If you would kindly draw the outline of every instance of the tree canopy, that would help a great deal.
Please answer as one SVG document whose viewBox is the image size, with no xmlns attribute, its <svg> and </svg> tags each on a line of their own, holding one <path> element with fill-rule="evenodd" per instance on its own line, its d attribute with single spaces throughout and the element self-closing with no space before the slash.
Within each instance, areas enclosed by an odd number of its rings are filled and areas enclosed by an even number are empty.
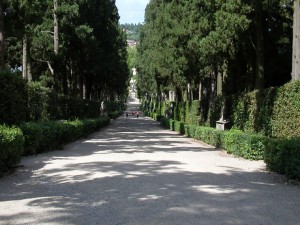
<svg viewBox="0 0 300 225">
<path fill-rule="evenodd" d="M 3 15 L 2 20 L 0 15 L 0 34 L 3 34 L 4 48 L 0 52 L 3 56 L 4 66 L 9 68 L 16 69 L 22 66 L 24 79 L 40 81 L 66 95 L 79 96 L 90 99 L 116 98 L 127 94 L 130 73 L 127 63 L 127 49 L 126 35 L 120 27 L 118 11 L 114 1 L 108 0 L 80 0 L 70 1 L 64 0 L 60 1 L 54 0 L 37 1 L 21 0 L 6 0 L 0 2 Z"/>
<path fill-rule="evenodd" d="M 242 0 L 191 0 L 187 1 L 181 0 L 151 0 L 146 9 L 145 16 L 145 23 L 142 27 L 138 49 L 138 88 L 140 96 L 147 94 L 152 95 L 166 93 L 171 90 L 176 92 L 177 99 L 200 98 L 206 96 L 214 100 L 217 94 L 230 94 L 281 85 L 291 79 L 292 35 L 293 12 L 292 1 L 286 0 L 266 0 L 260 1 L 252 0 L 248 1 Z"/>
</svg>

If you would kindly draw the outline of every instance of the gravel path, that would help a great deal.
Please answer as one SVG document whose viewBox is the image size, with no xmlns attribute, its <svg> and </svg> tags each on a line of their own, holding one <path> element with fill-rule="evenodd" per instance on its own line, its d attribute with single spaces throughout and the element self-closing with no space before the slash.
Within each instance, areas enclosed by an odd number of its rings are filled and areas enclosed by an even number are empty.
<svg viewBox="0 0 300 225">
<path fill-rule="evenodd" d="M 179 136 L 173 132 L 161 129 L 158 123 L 143 117 L 123 116 L 101 131 L 93 134 L 88 139 L 80 140 L 66 146 L 64 151 L 56 151 L 32 157 L 25 157 L 22 161 L 22 167 L 14 174 L 0 179 L 0 224 L 33 224 L 132 225 L 203 225 L 209 224 L 216 225 L 227 224 L 300 225 L 300 186 L 287 185 L 282 182 L 280 176 L 265 171 L 265 166 L 262 161 L 256 162 L 235 158 L 201 143 Z M 136 110 L 137 102 L 130 102 L 128 111 Z"/>
</svg>

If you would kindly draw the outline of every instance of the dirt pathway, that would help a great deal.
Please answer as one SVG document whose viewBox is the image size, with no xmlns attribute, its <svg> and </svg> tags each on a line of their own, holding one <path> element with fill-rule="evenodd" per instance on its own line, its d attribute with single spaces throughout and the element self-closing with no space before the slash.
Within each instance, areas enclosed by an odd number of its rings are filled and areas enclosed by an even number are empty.
<svg viewBox="0 0 300 225">
<path fill-rule="evenodd" d="M 279 176 L 266 172 L 263 161 L 256 162 L 239 159 L 227 155 L 208 146 L 160 128 L 158 123 L 143 117 L 123 116 L 101 131 L 92 135 L 88 139 L 80 140 L 66 146 L 64 151 L 56 151 L 33 157 L 27 157 L 22 160 L 23 167 L 14 174 L 0 179 L 0 224 L 68 224 L 131 225 L 184 225 L 227 224 L 300 225 L 300 186 L 286 185 L 280 181 Z M 128 111 L 136 111 L 138 106 L 136 102 L 130 102 Z"/>
</svg>

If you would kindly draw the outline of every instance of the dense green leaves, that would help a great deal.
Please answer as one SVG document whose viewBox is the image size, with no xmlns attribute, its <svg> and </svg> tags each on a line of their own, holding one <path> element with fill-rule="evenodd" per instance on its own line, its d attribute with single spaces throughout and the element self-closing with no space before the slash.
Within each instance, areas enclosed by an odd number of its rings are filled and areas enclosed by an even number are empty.
<svg viewBox="0 0 300 225">
<path fill-rule="evenodd" d="M 168 91 L 175 91 L 177 100 L 187 100 L 192 98 L 208 102 L 207 106 L 214 107 L 217 93 L 226 96 L 237 93 L 283 84 L 290 80 L 292 39 L 292 17 L 291 2 L 277 0 L 271 1 L 213 0 L 196 0 L 184 1 L 170 0 L 166 1 L 152 0 L 147 6 L 145 16 L 145 23 L 140 34 L 140 44 L 138 48 L 138 67 L 139 71 L 138 88 L 140 96 L 152 96 L 164 94 L 168 95 Z"/>
<path fill-rule="evenodd" d="M 127 65 L 126 34 L 120 29 L 118 12 L 114 1 L 107 0 L 101 1 L 94 0 L 58 1 L 57 9 L 54 10 L 54 0 L 39 1 L 19 0 L 7 0 L 4 8 L 5 16 L 4 20 L 5 24 L 5 40 L 6 64 L 13 69 L 23 65 L 23 71 L 28 70 L 27 75 L 22 75 L 27 79 L 32 76 L 33 80 L 47 80 L 46 85 L 67 96 L 80 96 L 87 99 L 112 99 L 121 98 L 127 95 L 127 89 L 129 77 L 129 70 Z M 54 51 L 54 43 L 58 43 L 58 50 Z M 58 39 L 54 42 L 56 33 L 58 33 Z M 55 24 L 54 18 L 57 18 L 57 27 Z"/>
<path fill-rule="evenodd" d="M 24 139 L 22 131 L 18 128 L 13 127 L 13 128 L 8 127 L 4 125 L 0 125 L 0 172 L 19 163 L 21 159 L 21 154 L 23 153 L 23 149 Z"/>
</svg>

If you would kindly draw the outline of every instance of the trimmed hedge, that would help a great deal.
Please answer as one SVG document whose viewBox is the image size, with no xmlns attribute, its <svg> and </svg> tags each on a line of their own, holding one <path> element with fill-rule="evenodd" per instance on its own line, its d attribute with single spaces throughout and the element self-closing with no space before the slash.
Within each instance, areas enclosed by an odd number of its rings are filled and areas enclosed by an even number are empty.
<svg viewBox="0 0 300 225">
<path fill-rule="evenodd" d="M 147 113 L 143 115 L 148 116 L 147 114 L 156 121 L 160 121 L 163 117 L 163 116 L 157 113 L 151 113 L 149 114 L 150 113 L 145 112 Z"/>
<path fill-rule="evenodd" d="M 286 175 L 290 178 L 300 180 L 300 139 L 277 139 L 271 138 L 257 134 L 253 134 L 245 133 L 239 130 L 234 130 L 234 129 L 227 131 L 218 130 L 213 128 L 187 124 L 178 121 L 162 118 L 161 121 L 161 125 L 169 129 L 175 124 L 174 130 L 178 131 L 180 133 L 192 138 L 199 140 L 216 147 L 221 147 L 229 153 L 244 158 L 254 160 L 265 160 L 268 168 L 272 171 L 278 172 Z M 180 132 L 178 126 L 184 126 L 183 133 L 180 127 Z"/>
<path fill-rule="evenodd" d="M 174 130 L 181 134 L 184 134 L 185 130 L 184 127 L 185 123 L 182 123 L 184 122 L 174 120 Z"/>
<path fill-rule="evenodd" d="M 107 116 L 102 118 L 81 120 L 55 122 L 51 121 L 30 122 L 21 124 L 20 128 L 12 127 L 8 127 L 4 125 L 0 125 L 0 172 L 5 171 L 19 163 L 22 155 L 32 155 L 56 149 L 62 149 L 63 145 L 79 138 L 84 137 L 93 132 L 109 124 L 110 120 Z"/>
<path fill-rule="evenodd" d="M 272 143 L 270 143 L 271 147 L 267 148 L 265 152 L 265 161 L 269 170 L 284 174 L 293 179 L 297 179 L 300 180 L 300 141 L 299 137 L 294 139 L 282 139 L 274 140 L 274 138 Z"/>
<path fill-rule="evenodd" d="M 0 125 L 0 171 L 4 171 L 8 168 L 13 166 L 19 163 L 20 162 L 22 153 L 23 153 L 24 137 L 21 130 L 19 128 L 13 127 L 11 128 L 4 125 Z"/>
<path fill-rule="evenodd" d="M 108 117 L 112 118 L 110 119 L 115 119 L 122 115 L 123 115 L 123 111 L 115 111 L 113 112 L 109 112 Z"/>
<path fill-rule="evenodd" d="M 174 130 L 181 134 L 185 134 L 186 136 L 194 138 L 216 147 L 221 147 L 225 149 L 228 153 L 248 159 L 256 160 L 260 160 L 264 158 L 265 151 L 268 145 L 270 138 L 255 134 L 247 134 L 241 131 L 236 130 L 224 131 L 215 129 L 215 128 L 199 126 L 195 125 L 185 124 L 179 121 L 170 120 L 164 119 L 161 124 L 169 129 Z M 169 124 L 169 126 L 165 126 Z"/>
<path fill-rule="evenodd" d="M 194 138 L 198 140 L 200 140 L 206 143 L 216 147 L 220 147 L 222 145 L 220 135 L 224 131 L 217 130 L 213 128 L 207 127 L 198 126 L 195 131 L 195 135 Z"/>
<path fill-rule="evenodd" d="M 84 137 L 89 134 L 109 124 L 110 119 L 106 117 L 101 118 L 81 120 L 67 121 L 55 122 L 51 121 L 33 122 L 25 123 L 21 124 L 20 128 L 22 129 L 25 139 L 24 155 L 32 155 L 44 152 L 47 152 L 54 149 L 62 149 L 63 145 L 79 138 Z"/>
<path fill-rule="evenodd" d="M 221 146 L 229 153 L 234 155 L 248 159 L 255 160 L 263 160 L 265 152 L 270 146 L 269 144 L 271 140 L 267 137 L 255 134 L 248 134 L 238 130 L 231 130 L 223 133 L 220 137 Z"/>
<path fill-rule="evenodd" d="M 295 138 L 300 137 L 300 81 L 294 81 L 277 88 L 271 88 L 260 91 L 255 91 L 232 96 L 226 98 L 226 110 L 225 114 L 226 119 L 229 119 L 233 128 L 244 131 L 248 133 L 255 133 L 274 138 Z M 208 99 L 203 99 L 202 102 L 196 100 L 191 102 L 173 102 L 174 108 L 174 117 L 171 118 L 189 124 L 201 125 L 213 127 L 215 126 L 215 121 L 219 120 L 221 110 L 222 96 L 218 96 L 215 100 L 215 108 L 210 110 L 207 104 L 202 104 Z M 142 110 L 147 111 L 151 114 L 153 109 L 151 107 L 154 103 L 148 100 L 143 102 Z M 171 103 L 167 102 L 159 102 L 155 105 L 159 105 L 161 110 L 159 115 L 164 115 L 164 110 Z"/>
</svg>

